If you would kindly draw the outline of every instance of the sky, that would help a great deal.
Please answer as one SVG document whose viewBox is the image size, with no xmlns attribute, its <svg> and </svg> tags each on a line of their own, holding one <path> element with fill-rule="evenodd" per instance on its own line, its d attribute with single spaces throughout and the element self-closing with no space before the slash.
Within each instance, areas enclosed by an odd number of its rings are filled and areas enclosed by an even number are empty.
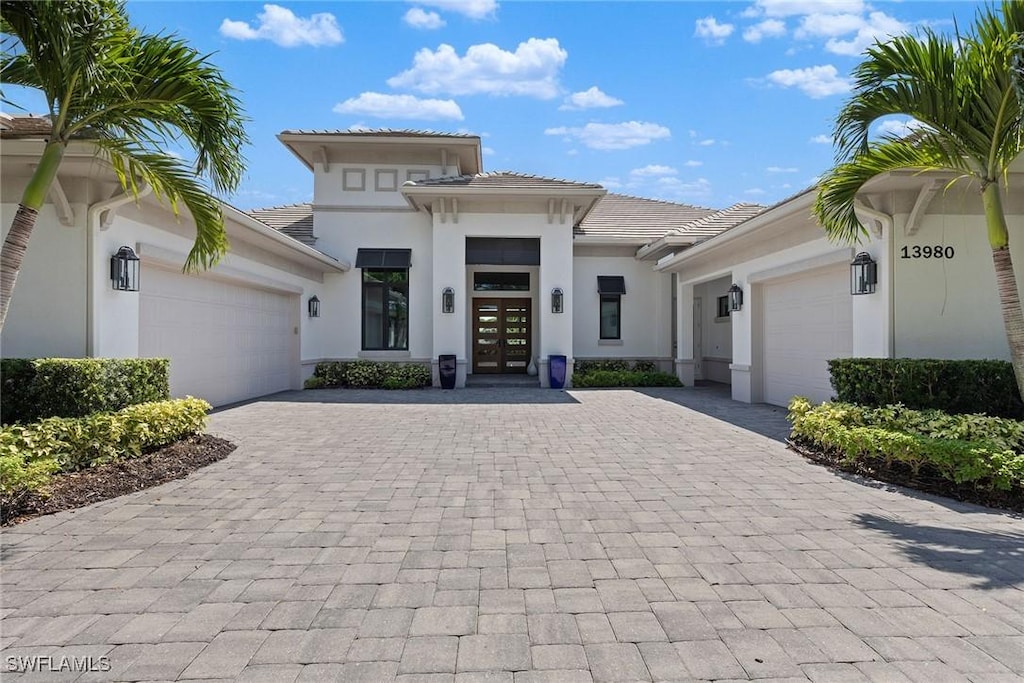
<svg viewBox="0 0 1024 683">
<path fill-rule="evenodd" d="M 237 89 L 250 121 L 247 172 L 237 193 L 225 199 L 244 209 L 312 201 L 312 176 L 274 137 L 284 129 L 408 128 L 481 134 L 486 171 L 507 170 L 604 184 L 610 191 L 718 208 L 741 202 L 771 204 L 812 184 L 833 162 L 832 121 L 849 93 L 849 75 L 866 47 L 876 39 L 927 28 L 946 33 L 970 24 L 978 4 L 969 1 L 757 0 L 726 2 L 537 2 L 486 0 L 431 0 L 359 2 L 128 2 L 132 22 L 150 32 L 177 33 L 218 65 Z M 43 100 L 22 91 L 5 94 L 28 111 L 41 112 Z M 876 133 L 906 130 L 907 119 L 893 118 L 876 124 Z"/>
</svg>

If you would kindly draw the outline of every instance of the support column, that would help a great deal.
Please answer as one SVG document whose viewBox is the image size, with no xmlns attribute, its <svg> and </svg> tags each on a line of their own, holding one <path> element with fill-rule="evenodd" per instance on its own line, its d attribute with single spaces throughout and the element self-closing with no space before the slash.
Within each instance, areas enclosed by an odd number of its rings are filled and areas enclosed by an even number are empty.
<svg viewBox="0 0 1024 683">
<path fill-rule="evenodd" d="M 676 376 L 686 386 L 694 387 L 695 377 L 695 369 L 693 327 L 693 311 L 694 289 L 692 284 L 677 284 L 676 299 L 676 335 L 677 341 L 676 356 L 674 360 L 674 368 Z"/>
<path fill-rule="evenodd" d="M 432 310 L 433 333 L 432 340 L 432 372 L 434 386 L 440 386 L 437 364 L 439 354 L 455 354 L 457 361 L 456 387 L 465 387 L 468 356 L 466 345 L 466 332 L 472 293 L 466 290 L 465 237 L 461 231 L 452 230 L 450 226 L 435 225 L 439 218 L 434 216 L 432 259 L 432 292 L 429 299 Z M 450 314 L 441 312 L 442 293 L 445 287 L 451 287 L 455 293 L 455 312 Z"/>
<path fill-rule="evenodd" d="M 555 354 L 567 356 L 566 386 L 571 386 L 573 362 L 573 275 L 572 234 L 571 229 L 553 231 L 541 236 L 541 258 L 539 279 L 538 310 L 533 314 L 540 327 L 540 347 L 538 351 L 538 371 L 542 387 L 549 387 L 549 356 Z M 557 287 L 563 290 L 563 307 L 561 313 L 552 313 L 551 291 Z"/>
</svg>

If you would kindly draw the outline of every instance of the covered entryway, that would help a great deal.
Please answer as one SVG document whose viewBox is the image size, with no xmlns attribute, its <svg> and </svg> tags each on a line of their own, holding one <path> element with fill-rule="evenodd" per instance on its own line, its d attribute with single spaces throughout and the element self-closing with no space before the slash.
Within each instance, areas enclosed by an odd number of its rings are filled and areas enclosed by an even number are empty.
<svg viewBox="0 0 1024 683">
<path fill-rule="evenodd" d="M 852 304 L 849 289 L 849 268 L 844 264 L 814 270 L 763 284 L 763 356 L 764 402 L 784 406 L 795 395 L 805 396 L 814 401 L 825 401 L 833 396 L 827 365 L 829 359 L 852 356 Z"/>
<path fill-rule="evenodd" d="M 145 357 L 166 357 L 171 359 L 171 391 L 173 396 L 191 395 L 203 398 L 216 406 L 294 388 L 298 369 L 298 296 L 201 276 L 191 276 L 157 267 L 144 267 L 142 278 L 144 283 L 140 295 L 139 355 Z"/>
<path fill-rule="evenodd" d="M 531 358 L 530 298 L 474 298 L 473 303 L 473 372 L 480 374 L 525 374 Z"/>
</svg>

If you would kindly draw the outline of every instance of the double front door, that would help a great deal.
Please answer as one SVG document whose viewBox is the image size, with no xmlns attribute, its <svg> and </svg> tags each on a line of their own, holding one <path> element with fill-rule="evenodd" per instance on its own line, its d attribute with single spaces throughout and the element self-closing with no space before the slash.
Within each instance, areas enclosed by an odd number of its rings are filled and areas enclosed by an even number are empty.
<svg viewBox="0 0 1024 683">
<path fill-rule="evenodd" d="M 489 373 L 526 373 L 531 357 L 530 306 L 531 300 L 527 298 L 474 298 L 473 303 L 473 372 L 478 374 Z"/>
</svg>

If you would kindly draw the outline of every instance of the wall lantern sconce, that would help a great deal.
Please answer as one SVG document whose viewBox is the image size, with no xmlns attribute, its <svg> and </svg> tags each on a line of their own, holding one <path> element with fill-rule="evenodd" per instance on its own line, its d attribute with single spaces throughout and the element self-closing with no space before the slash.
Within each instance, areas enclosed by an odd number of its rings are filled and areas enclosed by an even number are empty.
<svg viewBox="0 0 1024 683">
<path fill-rule="evenodd" d="M 128 246 L 122 246 L 110 259 L 110 275 L 114 291 L 139 291 L 140 260 L 132 248 Z"/>
<path fill-rule="evenodd" d="M 442 291 L 442 300 L 441 305 L 442 313 L 447 314 L 453 314 L 455 311 L 455 293 L 453 287 L 445 287 Z"/>
<path fill-rule="evenodd" d="M 875 292 L 877 281 L 877 264 L 867 252 L 859 252 L 851 264 L 851 294 L 856 295 L 871 294 Z"/>
<path fill-rule="evenodd" d="M 733 284 L 728 290 L 729 304 L 729 308 L 731 312 L 741 311 L 743 302 L 743 291 L 737 284 Z"/>
<path fill-rule="evenodd" d="M 563 290 L 558 287 L 552 289 L 551 296 L 551 309 L 552 313 L 557 314 L 563 313 Z"/>
<path fill-rule="evenodd" d="M 320 299 L 315 295 L 310 297 L 308 301 L 308 314 L 310 318 L 316 318 L 320 317 Z"/>
</svg>

